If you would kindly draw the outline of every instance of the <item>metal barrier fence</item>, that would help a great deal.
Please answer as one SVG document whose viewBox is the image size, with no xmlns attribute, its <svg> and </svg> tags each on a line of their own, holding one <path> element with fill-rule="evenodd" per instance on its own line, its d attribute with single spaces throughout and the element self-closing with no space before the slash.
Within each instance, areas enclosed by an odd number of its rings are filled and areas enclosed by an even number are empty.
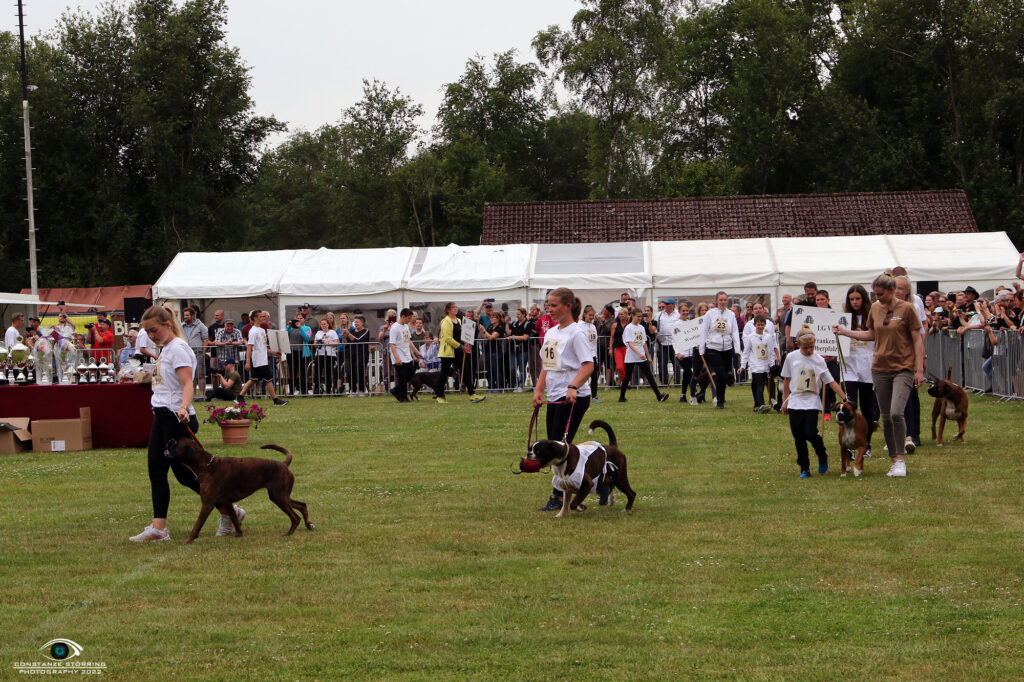
<svg viewBox="0 0 1024 682">
<path fill-rule="evenodd" d="M 1018 331 L 1002 330 L 994 333 L 998 342 L 991 346 L 991 354 L 989 358 L 984 357 L 986 331 L 972 328 L 961 335 L 954 332 L 937 332 L 926 336 L 925 347 L 927 360 L 926 379 L 932 382 L 945 378 L 948 368 L 952 366 L 952 381 L 968 390 L 981 393 L 989 392 L 1005 400 L 1024 400 L 1024 340 Z"/>
</svg>

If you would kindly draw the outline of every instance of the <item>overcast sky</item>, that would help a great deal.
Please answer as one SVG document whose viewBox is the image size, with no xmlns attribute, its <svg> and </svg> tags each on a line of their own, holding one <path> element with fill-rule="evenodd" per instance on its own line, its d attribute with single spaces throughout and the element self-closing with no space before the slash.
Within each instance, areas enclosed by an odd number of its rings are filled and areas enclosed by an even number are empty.
<svg viewBox="0 0 1024 682">
<path fill-rule="evenodd" d="M 380 3 L 344 0 L 229 0 L 228 39 L 251 69 L 253 81 L 251 91 L 257 114 L 273 114 L 289 124 L 289 130 L 310 129 L 338 120 L 342 111 L 362 98 L 362 79 L 379 79 L 423 105 L 426 115 L 420 126 L 429 129 L 440 102 L 440 87 L 457 79 L 463 73 L 466 60 L 477 54 L 487 56 L 513 48 L 519 50 L 519 61 L 535 60 L 530 44 L 535 33 L 553 23 L 567 28 L 579 5 L 577 0 L 519 0 L 510 3 L 491 0 L 391 0 Z M 24 0 L 28 36 L 51 30 L 67 7 L 76 7 L 93 12 L 104 3 L 99 0 Z M 10 0 L 12 18 L 4 28 L 17 32 L 16 3 Z"/>
</svg>

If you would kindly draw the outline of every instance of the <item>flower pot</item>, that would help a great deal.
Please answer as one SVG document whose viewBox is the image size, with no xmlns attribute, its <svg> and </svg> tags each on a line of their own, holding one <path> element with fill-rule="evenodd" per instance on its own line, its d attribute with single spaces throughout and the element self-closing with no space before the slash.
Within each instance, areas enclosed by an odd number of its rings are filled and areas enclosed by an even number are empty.
<svg viewBox="0 0 1024 682">
<path fill-rule="evenodd" d="M 227 420 L 220 423 L 222 434 L 223 444 L 246 444 L 248 440 L 248 435 L 252 420 L 247 419 L 241 420 Z"/>
</svg>

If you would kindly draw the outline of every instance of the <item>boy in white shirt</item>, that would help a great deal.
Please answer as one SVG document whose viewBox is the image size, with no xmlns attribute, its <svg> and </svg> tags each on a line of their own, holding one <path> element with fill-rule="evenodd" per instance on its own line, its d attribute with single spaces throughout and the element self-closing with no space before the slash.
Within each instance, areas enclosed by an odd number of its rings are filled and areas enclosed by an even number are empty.
<svg viewBox="0 0 1024 682">
<path fill-rule="evenodd" d="M 764 388 L 769 385 L 769 373 L 772 366 L 781 363 L 780 355 L 775 335 L 767 332 L 766 327 L 767 321 L 762 312 L 753 317 L 754 331 L 744 337 L 744 347 L 740 363 L 740 369 L 749 369 L 754 402 L 753 411 L 760 413 L 767 412 L 770 408 L 764 403 Z"/>
<path fill-rule="evenodd" d="M 823 439 L 817 428 L 818 417 L 822 408 L 821 398 L 822 386 L 828 384 L 843 401 L 847 399 L 842 387 L 835 381 L 826 366 L 824 359 L 814 351 L 815 337 L 809 326 L 804 324 L 797 335 L 798 352 L 792 352 L 787 355 L 781 374 L 784 381 L 784 394 L 782 412 L 789 415 L 791 431 L 797 450 L 797 462 L 800 468 L 800 478 L 810 478 L 807 442 L 811 443 L 818 457 L 818 473 L 823 476 L 828 470 L 828 458 Z"/>
<path fill-rule="evenodd" d="M 269 325 L 270 316 L 268 310 L 258 311 L 255 321 L 252 325 L 247 339 L 245 368 L 250 377 L 243 387 L 235 403 L 245 404 L 245 395 L 256 381 L 260 381 L 272 399 L 274 405 L 282 406 L 288 402 L 278 397 L 274 387 L 272 371 L 269 364 L 268 354 L 279 356 L 281 351 L 270 351 L 267 333 L 262 325 Z"/>
<path fill-rule="evenodd" d="M 395 372 L 395 385 L 391 392 L 398 402 L 411 402 L 408 396 L 407 382 L 415 374 L 416 366 L 414 359 L 419 360 L 422 356 L 411 342 L 411 332 L 409 324 L 413 316 L 411 309 L 405 308 L 401 311 L 398 322 L 391 325 L 389 333 L 389 350 Z"/>
</svg>

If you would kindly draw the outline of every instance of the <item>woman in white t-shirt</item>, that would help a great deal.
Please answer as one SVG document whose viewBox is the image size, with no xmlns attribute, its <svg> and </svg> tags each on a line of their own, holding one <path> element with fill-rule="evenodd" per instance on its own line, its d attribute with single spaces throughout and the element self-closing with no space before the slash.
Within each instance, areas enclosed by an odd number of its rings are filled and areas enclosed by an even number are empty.
<svg viewBox="0 0 1024 682">
<path fill-rule="evenodd" d="M 590 374 L 590 383 L 591 401 L 595 403 L 600 402 L 597 392 L 598 374 L 596 370 L 598 366 L 598 332 L 594 321 L 596 317 L 596 311 L 592 305 L 588 305 L 583 308 L 582 318 L 577 324 L 587 337 L 588 342 L 592 353 L 595 370 Z"/>
<path fill-rule="evenodd" d="M 177 460 L 168 458 L 164 453 L 169 439 L 191 438 L 184 424 L 188 424 L 194 434 L 200 426 L 192 406 L 193 392 L 193 377 L 196 367 L 196 356 L 185 340 L 175 315 L 163 307 L 153 306 L 146 310 L 142 318 L 142 325 L 150 340 L 161 348 L 153 375 L 151 404 L 154 414 L 148 448 L 148 469 L 153 507 L 153 522 L 139 534 L 130 538 L 132 542 L 163 541 L 171 540 L 166 525 L 170 494 L 167 477 L 168 469 L 172 469 L 178 482 L 199 494 L 199 484 L 193 472 Z"/>
<path fill-rule="evenodd" d="M 842 387 L 834 380 L 827 368 L 824 358 L 814 351 L 815 335 L 805 323 L 797 334 L 798 351 L 787 354 L 781 373 L 784 391 L 782 413 L 789 415 L 791 431 L 797 450 L 797 462 L 800 469 L 800 478 L 810 478 L 808 442 L 813 446 L 818 458 L 818 474 L 825 475 L 828 470 L 828 458 L 823 439 L 818 430 L 818 419 L 822 406 L 821 397 L 823 385 L 829 385 L 843 401 L 847 399 Z"/>
<path fill-rule="evenodd" d="M 572 441 L 591 400 L 589 380 L 594 368 L 592 350 L 585 333 L 575 323 L 581 313 L 582 303 L 568 288 L 558 288 L 549 292 L 547 300 L 547 313 L 557 324 L 546 331 L 540 351 L 542 369 L 535 386 L 533 402 L 534 408 L 547 403 L 546 422 L 547 439 Z M 552 511 L 562 509 L 561 491 L 553 489 L 552 496 L 541 510 Z"/>
<path fill-rule="evenodd" d="M 642 320 L 644 313 L 642 309 L 634 308 L 629 311 L 631 321 L 623 330 L 623 341 L 626 348 L 626 352 L 624 361 L 625 375 L 621 383 L 619 402 L 626 402 L 625 392 L 635 371 L 643 377 L 654 392 L 658 401 L 662 402 L 668 399 L 668 393 L 661 393 L 651 370 L 649 352 L 647 344 L 647 331 Z"/>
<path fill-rule="evenodd" d="M 316 376 L 314 382 L 314 394 L 326 393 L 331 394 L 335 392 L 336 386 L 336 368 L 338 347 L 340 342 L 336 332 L 330 326 L 330 321 L 325 317 L 319 321 L 319 329 L 314 336 L 315 360 L 315 368 Z"/>
<path fill-rule="evenodd" d="M 851 403 L 866 417 L 869 427 L 866 456 L 870 456 L 872 435 L 879 418 L 879 412 L 874 393 L 871 367 L 875 349 L 874 341 L 851 339 L 850 350 L 845 356 L 845 384 Z M 865 287 L 858 284 L 850 287 L 846 296 L 844 310 L 849 316 L 849 329 L 859 331 L 867 329 L 867 320 L 871 302 Z"/>
</svg>

